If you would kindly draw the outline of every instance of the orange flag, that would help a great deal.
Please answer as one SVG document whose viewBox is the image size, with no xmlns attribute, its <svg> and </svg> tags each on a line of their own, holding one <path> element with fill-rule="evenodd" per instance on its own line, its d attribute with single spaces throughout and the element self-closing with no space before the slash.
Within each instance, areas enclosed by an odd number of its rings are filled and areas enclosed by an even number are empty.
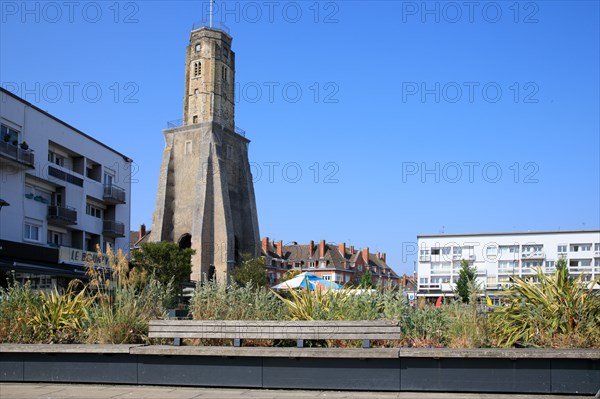
<svg viewBox="0 0 600 399">
<path fill-rule="evenodd" d="M 435 304 L 436 309 L 437 308 L 441 307 L 442 303 L 442 301 L 443 297 L 441 295 L 437 300 Z"/>
</svg>

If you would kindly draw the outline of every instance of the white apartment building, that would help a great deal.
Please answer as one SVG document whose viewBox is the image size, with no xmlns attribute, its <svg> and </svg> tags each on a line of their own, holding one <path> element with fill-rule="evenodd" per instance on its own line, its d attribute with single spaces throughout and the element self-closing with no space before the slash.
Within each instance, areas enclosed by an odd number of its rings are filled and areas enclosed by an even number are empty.
<svg viewBox="0 0 600 399">
<path fill-rule="evenodd" d="M 419 249 L 418 264 L 418 295 L 429 297 L 452 296 L 461 266 L 461 261 L 466 260 L 477 269 L 477 281 L 488 296 L 509 286 L 511 277 L 516 276 L 522 277 L 533 276 L 536 268 L 541 268 L 546 273 L 554 273 L 557 261 L 562 257 L 566 257 L 569 273 L 575 277 L 583 273 L 585 280 L 590 281 L 600 274 L 600 230 L 581 230 L 577 231 L 553 231 L 531 232 L 464 234 L 421 235 L 417 236 Z"/>
<path fill-rule="evenodd" d="M 108 245 L 115 249 L 129 250 L 131 175 L 131 159 L 4 89 L 0 88 L 0 281 L 4 284 L 7 273 L 14 273 L 19 280 L 30 280 L 33 287 L 44 289 L 64 286 L 71 278 L 85 278 L 85 259 L 92 259 L 97 266 L 107 266 L 106 256 L 97 257 L 96 245 L 105 251 Z"/>
</svg>

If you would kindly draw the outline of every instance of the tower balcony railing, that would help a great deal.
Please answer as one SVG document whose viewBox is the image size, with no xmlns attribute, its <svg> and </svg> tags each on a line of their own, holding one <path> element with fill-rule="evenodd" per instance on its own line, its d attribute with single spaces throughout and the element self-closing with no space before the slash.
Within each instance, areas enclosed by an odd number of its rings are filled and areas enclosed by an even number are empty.
<svg viewBox="0 0 600 399">
<path fill-rule="evenodd" d="M 214 20 L 211 22 L 210 20 L 206 21 L 202 20 L 197 22 L 193 23 L 192 28 L 192 30 L 197 30 L 203 28 L 208 28 L 213 29 L 220 30 L 228 34 L 230 34 L 230 28 L 226 25 L 223 22 Z"/>
<path fill-rule="evenodd" d="M 184 119 L 174 119 L 176 120 L 167 121 L 167 129 L 177 128 L 180 127 L 184 126 Z M 236 125 L 235 127 L 234 125 L 234 132 L 239 135 L 243 137 L 246 137 L 246 131 Z"/>
</svg>

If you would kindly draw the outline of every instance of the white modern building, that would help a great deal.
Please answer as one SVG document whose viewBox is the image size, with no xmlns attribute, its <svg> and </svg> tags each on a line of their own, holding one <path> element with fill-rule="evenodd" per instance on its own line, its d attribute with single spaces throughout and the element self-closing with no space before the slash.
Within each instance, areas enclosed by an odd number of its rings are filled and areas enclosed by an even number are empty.
<svg viewBox="0 0 600 399">
<path fill-rule="evenodd" d="M 93 259 L 97 266 L 106 265 L 106 258 L 97 256 L 96 245 L 105 251 L 108 246 L 129 252 L 131 159 L 0 87 L 0 280 L 8 273 L 14 273 L 19 280 L 30 279 L 35 288 L 48 288 L 64 286 L 70 278 L 83 278 L 85 259 Z"/>
<path fill-rule="evenodd" d="M 522 277 L 535 275 L 536 268 L 541 268 L 546 273 L 553 273 L 557 261 L 562 257 L 566 258 L 569 273 L 575 277 L 583 273 L 585 280 L 590 281 L 600 274 L 600 230 L 580 230 L 578 231 L 554 231 L 499 233 L 420 235 L 417 237 L 419 250 L 418 263 L 418 295 L 429 297 L 452 296 L 461 266 L 461 261 L 466 260 L 477 269 L 477 280 L 483 290 L 490 295 L 510 285 L 511 277 L 516 276 Z"/>
</svg>

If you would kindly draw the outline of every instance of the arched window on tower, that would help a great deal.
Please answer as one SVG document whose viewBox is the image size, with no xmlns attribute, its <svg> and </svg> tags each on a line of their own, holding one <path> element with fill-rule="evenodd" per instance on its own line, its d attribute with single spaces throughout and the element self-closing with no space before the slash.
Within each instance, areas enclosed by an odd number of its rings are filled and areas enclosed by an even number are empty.
<svg viewBox="0 0 600 399">
<path fill-rule="evenodd" d="M 201 75 L 201 62 L 195 62 L 194 65 L 194 77 L 202 76 Z"/>
<path fill-rule="evenodd" d="M 227 82 L 227 68 L 226 66 L 222 66 L 222 80 L 225 82 Z"/>
</svg>

